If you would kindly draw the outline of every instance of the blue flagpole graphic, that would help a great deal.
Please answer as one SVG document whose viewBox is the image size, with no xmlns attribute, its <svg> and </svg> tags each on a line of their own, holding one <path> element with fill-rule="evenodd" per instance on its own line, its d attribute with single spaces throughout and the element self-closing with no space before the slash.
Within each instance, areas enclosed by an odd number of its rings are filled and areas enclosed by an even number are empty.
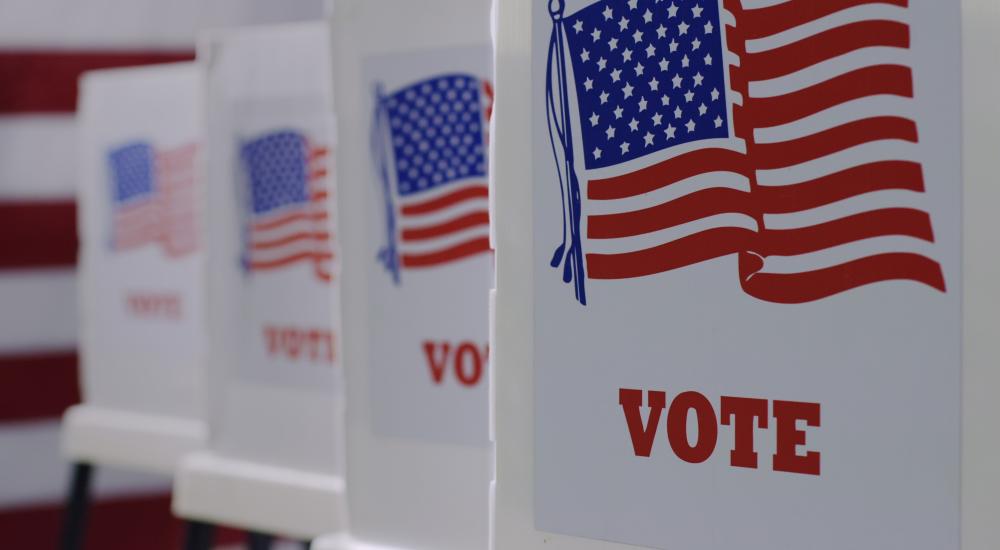
<svg viewBox="0 0 1000 550">
<path fill-rule="evenodd" d="M 550 0 L 549 11 L 554 24 L 548 53 L 546 88 L 546 109 L 549 122 L 550 139 L 557 168 L 563 205 L 563 231 L 562 242 L 556 249 L 551 262 L 553 268 L 563 264 L 563 281 L 574 284 L 575 297 L 582 305 L 586 305 L 585 276 L 580 228 L 581 206 L 580 187 L 575 168 L 568 88 L 563 14 L 565 5 L 562 0 Z"/>
<path fill-rule="evenodd" d="M 395 211 L 388 165 L 388 153 L 384 142 L 388 137 L 388 126 L 384 90 L 380 83 L 376 89 L 376 106 L 373 123 L 372 140 L 371 146 L 376 165 L 376 169 L 382 181 L 385 204 L 385 215 L 387 229 L 386 244 L 378 253 L 378 259 L 392 275 L 394 283 L 398 285 L 400 281 L 400 273 L 399 258 L 396 240 L 396 226 Z"/>
</svg>

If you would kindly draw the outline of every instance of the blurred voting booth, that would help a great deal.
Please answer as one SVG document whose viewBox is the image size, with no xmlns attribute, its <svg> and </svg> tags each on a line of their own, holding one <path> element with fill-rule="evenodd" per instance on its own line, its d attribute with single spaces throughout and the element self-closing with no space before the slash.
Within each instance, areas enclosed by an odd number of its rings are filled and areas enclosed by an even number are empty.
<svg viewBox="0 0 1000 550">
<path fill-rule="evenodd" d="M 489 242 L 488 183 L 488 124 L 493 104 L 492 61 L 489 36 L 489 1 L 441 0 L 418 2 L 379 0 L 337 2 L 333 14 L 335 100 L 340 140 L 337 174 L 343 250 L 344 356 L 348 388 L 347 477 L 351 548 L 382 548 L 434 550 L 487 548 L 492 449 L 489 438 L 488 291 L 492 283 L 493 257 Z M 322 549 L 344 548 L 339 540 L 322 540 L 313 546 Z"/>
<path fill-rule="evenodd" d="M 324 22 L 211 32 L 202 38 L 197 57 L 207 70 L 207 206 L 213 212 L 206 250 L 210 340 L 207 394 L 210 435 L 208 449 L 184 460 L 176 477 L 173 508 L 180 517 L 197 522 L 226 525 L 302 540 L 341 530 L 344 521 L 342 344 L 340 319 L 340 263 L 334 203 L 338 200 L 333 178 L 334 146 L 329 28 Z"/>
<path fill-rule="evenodd" d="M 202 182 L 197 171 L 202 145 L 202 73 L 193 62 L 142 68 L 87 72 L 81 80 L 79 107 L 79 233 L 81 238 L 79 264 L 83 403 L 69 409 L 63 419 L 62 452 L 77 465 L 75 481 L 77 504 L 84 503 L 90 465 L 109 465 L 172 475 L 180 457 L 203 446 L 206 434 L 202 402 L 206 323 L 204 314 Z"/>
<path fill-rule="evenodd" d="M 993 64 L 1000 13 L 989 2 L 829 2 L 514 0 L 497 2 L 497 84 L 493 166 L 497 263 L 494 346 L 497 465 L 493 547 L 498 550 L 668 548 L 813 548 L 985 549 L 996 546 L 994 532 L 997 487 L 995 422 L 1000 404 L 980 388 L 997 368 L 997 220 L 985 204 L 996 204 L 994 149 L 1000 135 Z"/>
</svg>

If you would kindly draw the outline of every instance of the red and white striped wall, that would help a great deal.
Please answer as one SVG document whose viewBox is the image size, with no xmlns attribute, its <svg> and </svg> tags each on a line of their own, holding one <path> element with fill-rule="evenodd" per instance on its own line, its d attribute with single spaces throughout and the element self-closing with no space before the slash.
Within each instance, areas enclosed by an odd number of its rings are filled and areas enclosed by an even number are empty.
<svg viewBox="0 0 1000 550">
<path fill-rule="evenodd" d="M 0 548 L 55 548 L 69 468 L 59 454 L 59 420 L 64 409 L 79 400 L 76 346 L 77 322 L 76 283 L 75 130 L 76 80 L 84 70 L 192 59 L 197 30 L 204 27 L 316 18 L 322 13 L 323 0 L 216 0 L 212 2 L 193 0 L 0 0 Z M 179 548 L 181 528 L 169 515 L 169 480 L 139 473 L 102 469 L 96 475 L 97 502 L 91 514 L 87 548 L 106 550 Z"/>
</svg>

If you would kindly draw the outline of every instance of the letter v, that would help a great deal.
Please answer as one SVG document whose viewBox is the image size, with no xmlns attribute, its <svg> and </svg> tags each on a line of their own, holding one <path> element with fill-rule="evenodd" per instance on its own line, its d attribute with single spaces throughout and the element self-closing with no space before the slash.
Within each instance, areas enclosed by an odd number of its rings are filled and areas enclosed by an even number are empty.
<svg viewBox="0 0 1000 550">
<path fill-rule="evenodd" d="M 647 391 L 650 411 L 647 421 L 643 426 L 640 408 L 642 404 L 642 390 L 621 388 L 619 392 L 619 401 L 624 413 L 632 443 L 635 456 L 649 457 L 661 415 L 666 405 L 666 393 L 661 391 Z"/>
<path fill-rule="evenodd" d="M 450 344 L 446 342 L 439 345 L 430 341 L 424 341 L 423 347 L 431 373 L 433 381 L 439 385 L 442 383 L 448 360 L 450 353 Z M 440 359 L 435 358 L 435 348 L 440 348 L 442 351 Z"/>
</svg>

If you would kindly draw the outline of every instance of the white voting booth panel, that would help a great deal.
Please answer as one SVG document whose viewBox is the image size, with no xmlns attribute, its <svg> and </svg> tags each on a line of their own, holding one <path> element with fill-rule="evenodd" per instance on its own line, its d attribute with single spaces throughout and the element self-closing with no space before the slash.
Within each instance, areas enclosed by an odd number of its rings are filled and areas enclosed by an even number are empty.
<svg viewBox="0 0 1000 550">
<path fill-rule="evenodd" d="M 493 258 L 489 249 L 487 127 L 492 105 L 492 60 L 489 33 L 489 3 L 481 0 L 420 1 L 336 1 L 333 9 L 335 93 L 340 149 L 338 175 L 344 258 L 344 350 L 349 401 L 347 480 L 352 548 L 465 549 L 487 547 L 492 452 L 488 430 L 488 291 L 492 282 Z M 337 548 L 340 542 L 320 541 L 317 548 Z"/>
<path fill-rule="evenodd" d="M 996 470 L 1000 406 L 985 388 L 997 386 L 997 274 L 994 158 L 1000 123 L 995 99 L 1000 85 L 987 52 L 997 52 L 1000 10 L 990 1 L 949 2 L 686 0 L 504 0 L 496 2 L 497 105 L 493 138 L 497 272 L 494 325 L 496 470 L 493 537 L 495 550 L 631 548 L 840 548 L 995 549 L 1000 478 Z"/>
<path fill-rule="evenodd" d="M 196 169 L 202 142 L 202 73 L 193 62 L 141 68 L 86 72 L 81 81 L 79 109 L 79 229 L 81 248 L 79 264 L 83 403 L 66 412 L 63 428 L 63 450 L 72 460 L 129 467 L 171 474 L 181 456 L 204 445 L 203 380 L 205 329 L 200 181 Z"/>
<path fill-rule="evenodd" d="M 332 204 L 337 195 L 332 174 L 334 144 L 331 85 L 329 26 L 323 22 L 211 32 L 202 38 L 197 55 L 207 70 L 207 185 L 212 224 L 207 250 L 211 340 L 208 365 L 209 449 L 184 461 L 176 478 L 174 511 L 183 517 L 241 527 L 268 533 L 306 539 L 341 529 L 344 513 L 342 428 L 341 343 L 339 320 L 339 255 Z"/>
</svg>

